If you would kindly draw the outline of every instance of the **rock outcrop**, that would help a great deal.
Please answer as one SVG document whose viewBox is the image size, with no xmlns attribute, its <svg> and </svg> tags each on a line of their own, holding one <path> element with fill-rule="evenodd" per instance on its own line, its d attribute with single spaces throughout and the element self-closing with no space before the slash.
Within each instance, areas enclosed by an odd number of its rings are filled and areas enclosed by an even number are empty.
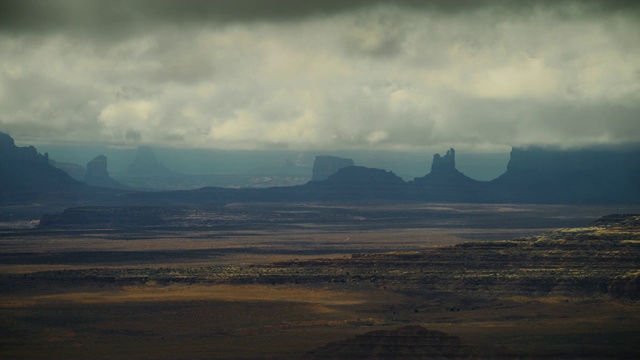
<svg viewBox="0 0 640 360">
<path fill-rule="evenodd" d="M 471 179 L 456 169 L 455 162 L 455 149 L 452 148 L 447 151 L 445 155 L 434 154 L 430 173 L 423 177 L 414 179 L 414 183 L 418 184 L 438 186 L 455 187 L 468 186 L 479 182 L 478 181 Z"/>
<path fill-rule="evenodd" d="M 0 132 L 0 192 L 43 192 L 61 190 L 67 187 L 81 184 L 73 179 L 66 172 L 51 166 L 47 152 L 43 155 L 37 152 L 36 148 L 32 146 L 24 147 L 17 147 L 13 139 L 7 134 Z"/>
<path fill-rule="evenodd" d="M 103 155 L 99 155 L 87 163 L 86 168 L 84 179 L 85 182 L 90 185 L 104 187 L 120 189 L 127 187 L 112 179 L 109 175 L 107 168 L 107 158 Z"/>
<path fill-rule="evenodd" d="M 514 148 L 505 173 L 493 181 L 478 181 L 468 177 L 456 169 L 455 149 L 451 149 L 443 156 L 435 154 L 430 173 L 407 183 L 390 171 L 354 166 L 352 160 L 330 156 L 317 156 L 313 170 L 313 180 L 303 185 L 266 188 L 259 191 L 246 190 L 236 191 L 220 188 L 203 192 L 160 194 L 140 196 L 158 199 L 170 198 L 176 201 L 259 201 L 366 201 L 370 200 L 496 203 L 583 203 L 640 204 L 640 146 L 628 147 L 567 150 L 540 148 Z M 0 192 L 46 190 L 77 183 L 65 172 L 50 165 L 47 154 L 39 155 L 34 147 L 17 148 L 10 136 L 0 133 Z M 172 171 L 159 162 L 150 147 L 140 147 L 134 162 L 123 172 L 116 176 L 119 182 L 137 189 L 168 189 L 167 184 L 177 183 L 176 188 L 192 180 L 189 176 Z M 88 164 L 84 180 L 90 184 L 105 187 L 121 187 L 111 181 L 106 169 L 106 158 L 98 157 Z M 75 197 L 70 191 L 64 196 Z"/>
<path fill-rule="evenodd" d="M 610 279 L 607 284 L 607 292 L 612 296 L 616 298 L 624 297 L 629 299 L 636 300 L 640 299 L 640 271 L 636 271 L 634 272 L 630 272 L 626 274 L 615 276 Z"/>
<path fill-rule="evenodd" d="M 403 180 L 392 172 L 381 169 L 370 168 L 361 166 L 350 166 L 339 169 L 335 174 L 328 177 L 325 182 L 329 184 L 355 184 L 363 186 L 369 184 L 383 185 L 396 186 L 400 186 L 404 184 Z"/>
<path fill-rule="evenodd" d="M 334 156 L 328 156 L 323 155 L 319 156 L 316 156 L 313 167 L 312 174 L 312 181 L 321 181 L 326 179 L 340 170 L 340 169 L 351 166 L 354 166 L 354 163 L 352 159 L 342 158 Z"/>
<path fill-rule="evenodd" d="M 392 199 L 404 199 L 405 183 L 403 180 L 392 172 L 381 169 L 370 168 L 359 166 L 348 166 L 340 169 L 334 174 L 322 181 L 312 181 L 301 187 L 307 194 L 321 200 L 352 200 L 357 201 L 361 200 Z"/>
<path fill-rule="evenodd" d="M 491 182 L 491 188 L 497 192 L 497 201 L 570 203 L 579 202 L 604 203 L 640 203 L 640 148 L 600 148 L 573 150 L 567 150 L 537 147 L 527 148 L 513 148 L 506 172 Z"/>
<path fill-rule="evenodd" d="M 432 201 L 457 201 L 470 202 L 489 201 L 484 186 L 484 182 L 479 181 L 469 178 L 457 169 L 455 163 L 455 150 L 452 148 L 447 151 L 445 155 L 435 154 L 432 161 L 431 170 L 425 177 L 416 178 L 409 185 L 414 194 L 413 197 Z"/>
<path fill-rule="evenodd" d="M 137 151 L 135 160 L 119 175 L 122 177 L 141 177 L 145 178 L 170 177 L 179 177 L 183 175 L 181 174 L 169 169 L 157 159 L 151 147 L 147 146 L 140 146 Z"/>
<path fill-rule="evenodd" d="M 85 179 L 92 180 L 97 179 L 108 178 L 109 176 L 107 168 L 107 160 L 106 156 L 102 155 L 98 155 L 97 157 L 88 162 L 86 166 Z"/>
<path fill-rule="evenodd" d="M 455 165 L 455 149 L 450 148 L 443 157 L 438 154 L 434 154 L 431 169 L 431 173 L 448 173 L 457 171 Z"/>
</svg>

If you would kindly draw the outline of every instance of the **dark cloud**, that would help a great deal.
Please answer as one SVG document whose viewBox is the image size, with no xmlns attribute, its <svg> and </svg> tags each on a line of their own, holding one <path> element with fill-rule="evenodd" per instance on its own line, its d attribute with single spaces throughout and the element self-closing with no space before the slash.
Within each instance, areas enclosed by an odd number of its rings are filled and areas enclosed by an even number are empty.
<svg viewBox="0 0 640 360">
<path fill-rule="evenodd" d="M 200 23 L 261 22 L 302 20 L 311 17 L 332 15 L 380 5 L 396 6 L 449 14 L 492 8 L 510 12 L 525 12 L 542 7 L 554 7 L 562 16 L 572 16 L 572 9 L 578 3 L 581 9 L 592 15 L 615 12 L 638 15 L 640 8 L 638 1 L 606 0 L 585 0 L 581 1 L 555 0 L 518 1 L 504 0 L 427 0 L 333 0 L 311 1 L 289 0 L 187 0 L 112 0 L 108 1 L 96 0 L 1 0 L 0 5 L 0 29 L 7 31 L 53 31 L 74 29 L 81 32 L 112 33 L 123 35 L 127 32 L 154 23 L 181 25 Z"/>
<path fill-rule="evenodd" d="M 49 136 L 54 141 L 72 141 L 76 139 L 108 144 L 160 143 L 178 147 L 264 148 L 335 148 L 390 149 L 460 146 L 495 149 L 521 144 L 546 143 L 573 146 L 589 143 L 614 143 L 640 140 L 640 84 L 640 26 L 636 2 L 608 1 L 347 1 L 251 0 L 221 1 L 171 1 L 5 0 L 0 3 L 0 129 L 21 136 Z"/>
</svg>

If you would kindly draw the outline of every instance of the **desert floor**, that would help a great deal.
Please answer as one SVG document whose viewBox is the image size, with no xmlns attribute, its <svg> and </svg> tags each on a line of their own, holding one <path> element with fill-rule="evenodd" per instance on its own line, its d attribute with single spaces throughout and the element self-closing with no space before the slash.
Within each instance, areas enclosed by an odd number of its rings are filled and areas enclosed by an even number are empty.
<svg viewBox="0 0 640 360">
<path fill-rule="evenodd" d="M 376 221 L 375 225 L 303 222 L 300 226 L 220 229 L 82 229 L 46 230 L 5 226 L 0 232 L 0 358 L 9 359 L 169 359 L 300 358 L 314 348 L 373 330 L 419 325 L 460 337 L 464 342 L 499 348 L 523 358 L 622 358 L 640 355 L 640 303 L 627 299 L 614 298 L 604 293 L 490 291 L 478 289 L 430 292 L 396 283 L 385 286 L 375 282 L 304 281 L 283 283 L 201 281 L 185 278 L 191 269 L 234 269 L 290 260 L 347 258 L 352 254 L 432 250 L 467 241 L 501 240 L 537 234 L 555 227 L 580 225 L 612 212 L 634 210 L 622 207 L 595 207 L 446 205 L 405 208 L 394 205 L 395 216 Z M 113 282 L 91 281 L 92 271 L 122 271 L 122 273 L 162 271 L 176 277 L 176 281 Z M 82 282 L 56 281 L 68 272 L 85 274 Z M 397 219 L 402 212 L 412 212 L 411 224 L 399 227 Z"/>
</svg>

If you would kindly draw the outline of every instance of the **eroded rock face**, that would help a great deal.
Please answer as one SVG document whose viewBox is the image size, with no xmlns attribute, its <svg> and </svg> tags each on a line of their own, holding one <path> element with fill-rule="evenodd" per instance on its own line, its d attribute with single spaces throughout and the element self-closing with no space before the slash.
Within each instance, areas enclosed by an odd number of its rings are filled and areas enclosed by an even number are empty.
<svg viewBox="0 0 640 360">
<path fill-rule="evenodd" d="M 159 163 L 156 156 L 151 147 L 147 146 L 140 146 L 137 151 L 136 156 L 136 158 L 134 162 L 136 164 L 157 164 Z"/>
<path fill-rule="evenodd" d="M 636 300 L 640 299 L 640 272 L 630 272 L 630 273 L 613 277 L 608 281 L 607 286 L 607 292 L 616 298 L 626 297 L 631 299 Z"/>
<path fill-rule="evenodd" d="M 107 158 L 103 155 L 99 155 L 87 163 L 85 175 L 84 179 L 86 183 L 90 185 L 97 186 L 113 188 L 124 188 L 125 186 L 114 180 L 110 177 L 107 168 Z"/>
<path fill-rule="evenodd" d="M 456 169 L 455 160 L 455 149 L 450 148 L 443 157 L 439 154 L 434 155 L 430 173 L 422 177 L 413 180 L 416 185 L 435 187 L 441 195 L 453 191 L 452 198 L 456 198 L 458 191 L 465 191 L 478 186 L 480 182 L 472 179 L 468 177 Z"/>
<path fill-rule="evenodd" d="M 107 158 L 103 155 L 99 155 L 87 163 L 86 168 L 85 179 L 89 180 L 105 178 L 109 177 L 107 169 Z"/>
<path fill-rule="evenodd" d="M 381 169 L 370 168 L 359 166 L 348 166 L 340 169 L 335 173 L 328 177 L 327 181 L 331 183 L 352 184 L 357 184 L 366 185 L 370 184 L 393 185 L 399 186 L 404 185 L 404 181 L 392 172 Z"/>
<path fill-rule="evenodd" d="M 13 139 L 8 134 L 0 132 L 0 148 L 3 152 L 11 149 L 15 147 L 15 143 Z"/>
<path fill-rule="evenodd" d="M 156 156 L 151 147 L 147 146 L 140 146 L 137 151 L 135 160 L 125 170 L 121 175 L 123 177 L 148 177 L 152 178 L 157 177 L 178 177 L 182 175 L 171 170 L 159 161 Z"/>
<path fill-rule="evenodd" d="M 439 154 L 434 154 L 431 169 L 431 173 L 453 172 L 457 171 L 455 165 L 455 149 L 450 148 L 443 157 Z"/>
<path fill-rule="evenodd" d="M 316 156 L 313 167 L 312 174 L 312 181 L 321 181 L 326 179 L 340 170 L 340 169 L 354 165 L 353 159 L 349 159 L 332 156 L 322 156 Z"/>
<path fill-rule="evenodd" d="M 367 199 L 397 199 L 406 198 L 404 181 L 392 172 L 381 169 L 370 168 L 359 166 L 349 166 L 340 169 L 334 174 L 322 181 L 313 181 L 300 188 L 306 190 L 306 196 L 318 196 L 319 200 L 338 199 L 342 201 L 347 201 Z"/>
<path fill-rule="evenodd" d="M 492 187 L 500 192 L 500 201 L 573 203 L 578 202 L 603 203 L 637 203 L 640 199 L 640 150 L 636 147 L 599 148 L 567 150 L 531 146 L 526 148 L 514 147 L 505 173 L 491 182 Z"/>
<path fill-rule="evenodd" d="M 0 132 L 0 191 L 24 191 L 35 192 L 56 190 L 66 186 L 80 184 L 63 171 L 52 166 L 49 162 L 48 153 L 43 155 L 38 153 L 35 147 L 31 146 L 25 147 L 16 147 L 13 139 L 7 134 Z"/>
</svg>

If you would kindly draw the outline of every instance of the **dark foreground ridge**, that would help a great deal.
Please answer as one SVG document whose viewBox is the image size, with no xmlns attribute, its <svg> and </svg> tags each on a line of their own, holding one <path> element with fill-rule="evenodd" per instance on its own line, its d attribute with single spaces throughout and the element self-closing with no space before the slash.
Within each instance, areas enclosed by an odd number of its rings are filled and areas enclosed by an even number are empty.
<svg viewBox="0 0 640 360">
<path fill-rule="evenodd" d="M 507 349 L 482 347 L 468 344 L 464 342 L 457 336 L 452 336 L 440 331 L 429 330 L 421 326 L 410 325 L 391 330 L 379 330 L 365 333 L 346 340 L 331 343 L 309 352 L 303 359 L 308 360 L 351 359 L 395 359 L 399 360 L 420 359 L 428 360 L 435 359 L 495 359 L 514 358 L 516 354 L 510 353 Z"/>
</svg>

